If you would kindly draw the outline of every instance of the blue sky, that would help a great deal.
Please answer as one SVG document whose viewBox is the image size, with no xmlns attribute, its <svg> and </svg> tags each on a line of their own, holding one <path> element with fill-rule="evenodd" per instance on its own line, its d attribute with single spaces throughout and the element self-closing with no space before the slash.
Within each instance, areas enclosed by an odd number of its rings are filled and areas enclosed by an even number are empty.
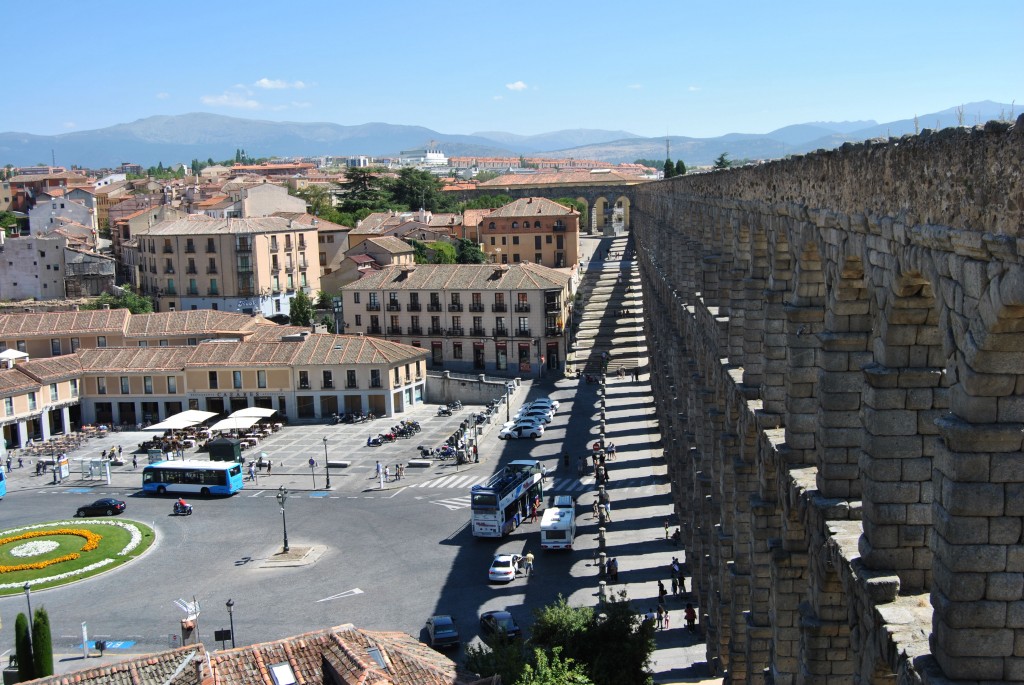
<svg viewBox="0 0 1024 685">
<path fill-rule="evenodd" d="M 1017 103 L 1016 114 L 1024 110 L 1024 3 L 1019 0 L 944 1 L 660 1 L 548 0 L 544 2 L 306 1 L 88 3 L 55 0 L 41 14 L 38 5 L 21 0 L 5 4 L 8 87 L 0 113 L 0 130 L 48 134 L 105 127 L 153 115 L 203 111 L 255 119 L 353 124 L 375 122 L 422 125 L 444 133 L 503 131 L 526 135 L 573 128 L 624 130 L 647 136 L 679 135 L 706 137 L 732 132 L 761 133 L 793 123 L 874 119 L 881 123 L 982 100 Z"/>
</svg>

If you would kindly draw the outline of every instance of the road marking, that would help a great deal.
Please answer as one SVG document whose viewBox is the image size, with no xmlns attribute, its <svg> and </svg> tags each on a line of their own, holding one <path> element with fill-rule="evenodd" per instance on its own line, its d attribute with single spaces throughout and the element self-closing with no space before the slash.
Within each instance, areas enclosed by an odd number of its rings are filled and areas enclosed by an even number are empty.
<svg viewBox="0 0 1024 685">
<path fill-rule="evenodd" d="M 262 495 L 265 491 L 261 490 L 262 491 L 257 491 L 252 493 L 249 497 L 258 497 Z"/>
<path fill-rule="evenodd" d="M 471 507 L 471 499 L 468 495 L 467 497 L 439 500 L 434 500 L 430 502 L 433 504 L 437 504 L 444 507 L 449 510 L 453 511 Z"/>
<path fill-rule="evenodd" d="M 363 594 L 362 590 L 358 588 L 354 588 L 338 594 L 317 600 L 317 603 L 342 598 Z"/>
</svg>

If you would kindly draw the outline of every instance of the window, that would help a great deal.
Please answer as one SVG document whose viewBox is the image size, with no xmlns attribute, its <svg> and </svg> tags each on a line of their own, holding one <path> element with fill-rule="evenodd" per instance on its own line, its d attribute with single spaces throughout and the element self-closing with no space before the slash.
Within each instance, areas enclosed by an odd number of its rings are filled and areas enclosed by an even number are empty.
<svg viewBox="0 0 1024 685">
<path fill-rule="evenodd" d="M 138 347 L 148 347 L 148 341 L 144 341 L 144 340 L 138 342 Z"/>
<path fill-rule="evenodd" d="M 308 371 L 299 371 L 299 385 L 300 389 L 309 389 Z"/>
<path fill-rule="evenodd" d="M 323 388 L 329 389 L 334 387 L 333 380 L 333 376 L 331 370 L 322 370 L 322 376 Z"/>
<path fill-rule="evenodd" d="M 355 370 L 346 370 L 346 388 L 357 388 L 356 374 Z"/>
<path fill-rule="evenodd" d="M 453 345 L 453 359 L 463 359 L 463 346 L 461 342 L 454 342 Z"/>
<path fill-rule="evenodd" d="M 198 344 L 197 339 L 198 338 L 187 338 L 187 345 L 190 346 L 195 346 Z"/>
<path fill-rule="evenodd" d="M 98 336 L 97 339 L 97 347 L 100 348 L 105 348 L 107 347 L 107 343 L 106 338 L 105 336 Z"/>
<path fill-rule="evenodd" d="M 354 292 L 353 295 L 353 300 L 354 304 L 359 304 L 360 302 L 360 293 L 358 292 Z"/>
<path fill-rule="evenodd" d="M 70 384 L 72 397 L 79 397 L 79 379 L 71 379 Z"/>
<path fill-rule="evenodd" d="M 258 388 L 267 388 L 267 376 L 265 370 L 257 370 L 257 384 Z"/>
<path fill-rule="evenodd" d="M 361 320 L 361 315 L 357 314 L 356 314 L 354 318 L 355 318 L 355 326 L 360 326 L 362 325 Z"/>
<path fill-rule="evenodd" d="M 507 240 L 506 236 L 502 236 L 501 241 L 501 243 L 503 246 L 507 244 Z"/>
<path fill-rule="evenodd" d="M 511 228 L 514 230 L 519 228 L 518 223 L 517 221 L 513 221 L 511 225 Z"/>
<path fill-rule="evenodd" d="M 535 236 L 535 249 L 541 249 L 542 247 L 542 236 L 537 235 L 539 236 Z"/>
<path fill-rule="evenodd" d="M 79 349 L 80 345 L 80 338 L 71 338 L 71 352 L 74 353 Z"/>
<path fill-rule="evenodd" d="M 513 263 L 518 263 L 521 261 L 519 253 L 514 253 L 513 256 Z"/>
<path fill-rule="evenodd" d="M 371 369 L 370 374 L 370 388 L 381 388 L 381 382 L 380 371 L 377 369 Z"/>
<path fill-rule="evenodd" d="M 232 373 L 233 389 L 240 389 L 243 387 L 242 382 L 242 371 L 233 371 Z"/>
<path fill-rule="evenodd" d="M 18 340 L 16 343 L 16 347 L 18 351 L 23 352 L 27 352 L 26 345 L 26 341 L 22 340 Z"/>
<path fill-rule="evenodd" d="M 120 390 L 121 394 L 125 395 L 130 394 L 130 381 L 128 377 L 120 377 Z"/>
<path fill-rule="evenodd" d="M 494 236 L 491 236 L 490 239 L 490 245 L 492 246 L 496 245 L 496 240 Z"/>
<path fill-rule="evenodd" d="M 34 412 L 37 408 L 37 395 L 35 391 L 29 392 L 28 396 L 29 400 L 29 410 Z"/>
<path fill-rule="evenodd" d="M 534 222 L 534 228 L 540 229 L 541 227 L 541 222 L 538 220 Z"/>
<path fill-rule="evenodd" d="M 529 330 L 529 317 L 518 317 L 519 325 L 518 330 L 521 332 Z"/>
<path fill-rule="evenodd" d="M 513 236 L 512 240 L 512 244 L 514 245 L 518 245 L 519 243 L 519 236 Z"/>
<path fill-rule="evenodd" d="M 543 257 L 542 253 L 536 253 L 534 262 L 539 265 L 543 265 Z"/>
<path fill-rule="evenodd" d="M 368 295 L 368 307 L 379 307 L 378 301 L 377 294 L 376 292 L 369 292 Z"/>
<path fill-rule="evenodd" d="M 51 339 L 51 356 L 61 356 L 61 343 L 60 339 Z"/>
<path fill-rule="evenodd" d="M 396 386 L 400 384 L 399 370 L 400 369 L 396 368 L 393 371 L 394 379 L 394 383 Z"/>
<path fill-rule="evenodd" d="M 50 402 L 57 402 L 59 397 L 58 389 L 58 385 L 56 383 L 52 383 L 49 385 L 50 395 Z"/>
<path fill-rule="evenodd" d="M 170 345 L 169 344 L 168 340 L 164 339 L 159 341 L 159 346 L 162 347 L 167 347 Z"/>
<path fill-rule="evenodd" d="M 13 398 L 9 397 L 4 399 L 5 407 L 5 416 L 13 416 L 14 412 L 13 402 Z"/>
<path fill-rule="evenodd" d="M 97 393 L 103 395 L 107 394 L 106 378 L 102 377 L 97 377 Z"/>
<path fill-rule="evenodd" d="M 152 376 L 144 376 L 144 394 L 153 394 L 153 380 Z"/>
<path fill-rule="evenodd" d="M 218 380 L 218 373 L 215 371 L 209 371 L 208 374 L 208 383 L 209 389 L 218 389 L 219 385 Z"/>
<path fill-rule="evenodd" d="M 546 237 L 545 235 L 545 243 L 547 244 L 551 244 L 552 242 L 552 237 L 551 235 L 547 235 Z"/>
<path fill-rule="evenodd" d="M 177 394 L 177 380 L 175 376 L 169 376 L 166 378 L 167 386 L 167 390 L 168 394 Z"/>
<path fill-rule="evenodd" d="M 492 230 L 496 229 L 496 225 L 494 221 L 490 222 L 488 227 L 491 231 Z"/>
<path fill-rule="evenodd" d="M 502 254 L 501 257 L 501 263 L 506 264 L 508 263 L 508 255 L 506 254 Z"/>
</svg>

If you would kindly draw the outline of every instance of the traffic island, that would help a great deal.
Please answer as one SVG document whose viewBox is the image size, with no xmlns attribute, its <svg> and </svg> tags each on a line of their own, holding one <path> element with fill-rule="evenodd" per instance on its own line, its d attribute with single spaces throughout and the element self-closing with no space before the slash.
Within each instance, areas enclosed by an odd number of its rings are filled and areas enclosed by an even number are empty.
<svg viewBox="0 0 1024 685">
<path fill-rule="evenodd" d="M 310 565 L 319 560 L 327 550 L 327 545 L 292 545 L 286 553 L 279 546 L 275 552 L 265 558 L 259 566 L 261 568 L 281 568 L 298 567 Z"/>
</svg>

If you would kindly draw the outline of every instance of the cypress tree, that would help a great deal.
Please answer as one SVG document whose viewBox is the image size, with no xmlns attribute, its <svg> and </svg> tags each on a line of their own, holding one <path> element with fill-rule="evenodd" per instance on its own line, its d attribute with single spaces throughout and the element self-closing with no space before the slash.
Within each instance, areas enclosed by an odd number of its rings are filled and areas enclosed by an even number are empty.
<svg viewBox="0 0 1024 685">
<path fill-rule="evenodd" d="M 43 607 L 36 610 L 32 628 L 32 653 L 34 668 L 34 677 L 39 678 L 54 674 L 52 642 L 48 614 Z"/>
<path fill-rule="evenodd" d="M 18 668 L 19 681 L 25 681 L 35 679 L 34 670 L 34 664 L 32 650 L 32 645 L 30 641 L 28 618 L 24 613 L 19 613 L 16 619 L 15 626 L 15 644 Z"/>
<path fill-rule="evenodd" d="M 686 174 L 686 167 L 682 159 L 678 159 L 675 164 L 675 176 L 681 176 Z"/>
</svg>

